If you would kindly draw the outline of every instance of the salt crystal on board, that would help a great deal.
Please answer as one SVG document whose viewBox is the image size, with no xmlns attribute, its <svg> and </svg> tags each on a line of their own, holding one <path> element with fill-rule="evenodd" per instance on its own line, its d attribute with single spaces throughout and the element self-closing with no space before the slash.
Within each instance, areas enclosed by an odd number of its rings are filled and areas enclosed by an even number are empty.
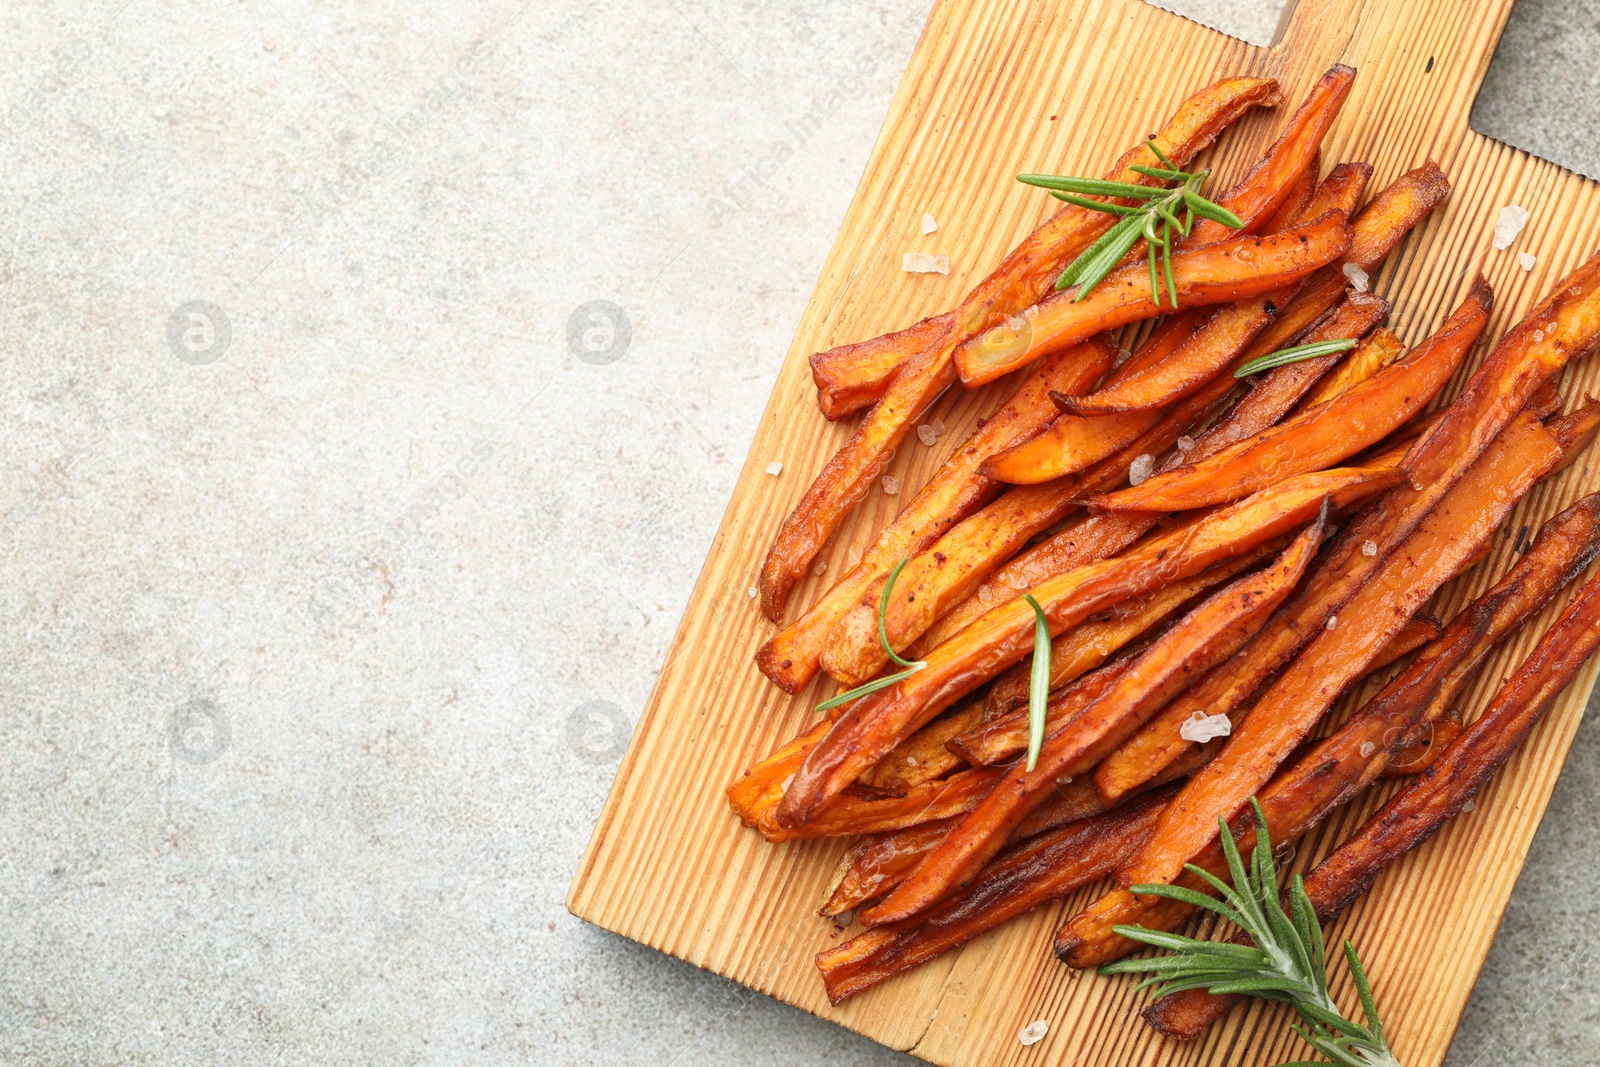
<svg viewBox="0 0 1600 1067">
<path fill-rule="evenodd" d="M 1196 711 L 1180 725 L 1180 735 L 1183 739 L 1197 743 L 1203 743 L 1216 738 L 1225 737 L 1231 735 L 1231 721 L 1226 714 L 1208 715 L 1202 711 Z"/>
<path fill-rule="evenodd" d="M 917 436 L 924 446 L 933 446 L 937 440 L 938 435 L 933 431 L 932 427 L 926 424 L 921 424 L 916 429 Z"/>
<path fill-rule="evenodd" d="M 766 468 L 766 473 L 772 476 L 776 476 L 780 474 L 783 467 L 782 461 L 773 461 L 768 464 Z"/>
<path fill-rule="evenodd" d="M 1369 276 L 1357 263 L 1348 262 L 1343 265 L 1342 270 L 1354 290 L 1358 293 L 1368 292 Z"/>
<path fill-rule="evenodd" d="M 921 222 L 922 233 L 926 235 L 936 232 L 938 228 L 937 223 L 934 217 L 931 213 L 924 213 Z"/>
<path fill-rule="evenodd" d="M 1461 810 L 1465 813 L 1469 813 L 1475 810 L 1475 801 L 1469 798 L 1462 806 Z"/>
<path fill-rule="evenodd" d="M 1530 213 L 1524 208 L 1514 203 L 1501 208 L 1493 227 L 1493 245 L 1496 250 L 1507 249 L 1525 227 Z"/>
<path fill-rule="evenodd" d="M 905 252 L 902 259 L 902 267 L 905 272 L 914 273 L 930 273 L 949 274 L 949 259 L 948 255 L 917 252 Z"/>
<path fill-rule="evenodd" d="M 1041 1019 L 1030 1024 L 1018 1033 L 1018 1039 L 1023 1046 L 1030 1046 L 1039 1042 L 1047 1035 L 1049 1026 L 1048 1021 Z"/>
<path fill-rule="evenodd" d="M 898 494 L 901 486 L 899 479 L 892 475 L 884 475 L 881 480 L 883 494 L 892 496 Z"/>
<path fill-rule="evenodd" d="M 758 595 L 758 591 L 756 587 L 750 587 L 748 590 L 748 595 L 750 599 L 755 599 Z"/>
<path fill-rule="evenodd" d="M 1537 263 L 1536 257 L 1530 253 L 1526 252 L 1519 252 L 1518 257 L 1519 265 L 1526 271 L 1531 271 Z"/>
</svg>

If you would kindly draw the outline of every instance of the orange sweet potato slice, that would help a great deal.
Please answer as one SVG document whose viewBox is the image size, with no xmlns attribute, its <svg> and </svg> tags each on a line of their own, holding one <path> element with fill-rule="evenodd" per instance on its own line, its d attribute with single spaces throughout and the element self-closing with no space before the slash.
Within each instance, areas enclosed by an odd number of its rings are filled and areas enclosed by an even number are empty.
<svg viewBox="0 0 1600 1067">
<path fill-rule="evenodd" d="M 1254 634 L 1299 581 L 1322 539 L 1325 519 L 1308 526 L 1270 566 L 1237 579 L 1205 600 L 1127 664 L 1107 690 L 1045 740 L 1034 768 L 1018 763 L 886 899 L 862 916 L 871 925 L 904 920 L 965 887 L 1003 846 L 1011 831 L 1050 793 L 1057 781 L 1081 776 L 1197 674 L 1228 658 Z"/>
<path fill-rule="evenodd" d="M 854 701 L 819 744 L 810 751 L 777 808 L 776 819 L 783 827 L 796 828 L 820 816 L 829 803 L 905 737 L 954 702 L 1026 655 L 1033 648 L 1034 612 L 1026 603 L 1013 602 L 992 610 L 946 643 L 928 653 L 924 667 L 898 683 Z M 1291 479 L 1111 560 L 1090 564 L 1046 582 L 1032 591 L 1048 615 L 1052 633 L 1061 633 L 1097 611 L 1192 574 L 1308 522 L 1329 496 L 1337 506 L 1397 483 L 1396 471 L 1338 469 Z"/>
<path fill-rule="evenodd" d="M 840 523 L 864 495 L 909 432 L 957 377 L 952 356 L 955 345 L 1025 309 L 1051 288 L 1059 271 L 1111 225 L 1110 215 L 1069 205 L 1036 230 L 964 299 L 946 333 L 907 360 L 843 446 L 831 458 L 781 526 L 760 572 L 762 612 L 773 621 L 781 620 L 789 593 Z M 1269 79 L 1229 78 L 1190 97 L 1153 141 L 1175 164 L 1182 165 L 1214 141 L 1223 128 L 1255 106 L 1275 106 L 1282 98 L 1276 83 Z M 1153 181 L 1127 169 L 1132 164 L 1160 165 L 1150 148 L 1143 143 L 1125 154 L 1111 176 L 1117 180 L 1140 183 Z"/>
</svg>

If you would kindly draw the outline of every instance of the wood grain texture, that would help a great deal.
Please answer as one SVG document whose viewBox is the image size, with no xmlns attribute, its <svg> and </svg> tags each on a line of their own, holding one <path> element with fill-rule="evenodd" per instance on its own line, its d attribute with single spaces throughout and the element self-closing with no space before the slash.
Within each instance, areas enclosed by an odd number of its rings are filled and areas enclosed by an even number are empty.
<svg viewBox="0 0 1600 1067">
<path fill-rule="evenodd" d="M 1226 74 L 1271 74 L 1295 102 L 1327 66 L 1346 61 L 1361 73 L 1324 151 L 1325 168 L 1345 159 L 1374 164 L 1373 190 L 1432 155 L 1455 184 L 1451 199 L 1389 258 L 1373 284 L 1394 306 L 1389 325 L 1413 344 L 1443 319 L 1481 269 L 1498 297 L 1488 337 L 1494 339 L 1600 242 L 1600 187 L 1467 129 L 1468 114 L 1510 8 L 1510 0 L 1301 0 L 1278 47 L 1259 50 L 1134 0 L 942 0 L 930 16 L 779 377 L 723 522 L 569 895 L 573 914 L 941 1065 L 1273 1064 L 1304 1052 L 1279 1011 L 1258 1004 L 1237 1012 L 1195 1045 L 1164 1044 L 1140 1023 L 1134 983 L 1070 971 L 1049 954 L 1054 930 L 1103 887 L 1090 887 L 835 1009 L 828 1006 L 811 956 L 846 935 L 813 914 L 843 841 L 768 845 L 729 814 L 722 790 L 749 764 L 814 720 L 810 708 L 831 690 L 825 680 L 789 699 L 757 673 L 751 657 L 772 631 L 748 594 L 771 534 L 848 430 L 820 418 L 805 359 L 813 351 L 896 328 L 950 307 L 1050 210 L 1051 201 L 1011 180 L 1018 171 L 1097 173 L 1195 90 Z M 1593 663 L 1468 813 L 1391 871 L 1329 933 L 1358 941 L 1401 1057 L 1411 1067 L 1440 1064 L 1507 902 L 1596 677 Z M 812 601 L 1011 386 L 1006 381 L 971 393 L 954 390 L 934 410 L 950 429 L 934 448 L 904 447 L 889 469 L 907 487 L 896 497 L 873 491 L 822 556 L 828 571 L 797 586 L 789 615 Z M 1490 558 L 1436 601 L 1444 617 L 1506 570 L 1518 535 L 1600 484 L 1600 463 L 1589 457 L 1524 500 Z M 1249 117 L 1224 136 L 1211 161 L 1223 183 L 1244 170 L 1292 106 Z M 1487 663 L 1467 705 L 1475 713 L 1560 610 L 1564 596 Z M 1300 866 L 1321 857 L 1378 805 L 1384 789 L 1333 815 L 1299 847 Z M 1530 210 L 1529 227 L 1510 251 L 1491 249 L 1491 226 L 1500 206 L 1515 202 Z M 1600 388 L 1600 361 L 1571 365 L 1561 380 L 1568 405 Z M 903 274 L 900 255 L 913 249 L 949 252 L 950 276 Z M 1052 1024 L 1043 1043 L 1024 1050 L 1016 1031 L 1041 1017 Z M 925 210 L 941 221 L 934 243 L 917 233 Z M 1538 257 L 1532 272 L 1519 268 L 1518 250 Z M 779 479 L 764 473 L 772 459 L 785 464 Z"/>
</svg>

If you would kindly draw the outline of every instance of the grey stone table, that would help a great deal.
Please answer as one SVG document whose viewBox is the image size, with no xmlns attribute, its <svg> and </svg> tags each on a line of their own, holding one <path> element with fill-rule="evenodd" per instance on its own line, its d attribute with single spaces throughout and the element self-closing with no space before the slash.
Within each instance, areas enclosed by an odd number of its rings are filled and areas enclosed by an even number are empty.
<svg viewBox="0 0 1600 1067">
<path fill-rule="evenodd" d="M 0 13 L 0 309 L 5 711 L 0 726 L 0 1064 L 890 1064 L 905 1057 L 569 918 L 562 896 L 724 505 L 767 392 L 921 23 L 920 2 L 669 0 L 661 5 L 524 0 L 471 4 L 89 0 L 6 5 Z M 1458 1040 L 1453 1064 L 1589 1064 L 1600 1060 L 1600 1019 L 1591 979 L 1600 730 L 1585 726 Z M 1593 171 L 1595 84 L 1588 73 L 1553 87 L 1552 67 L 1594 71 L 1593 10 L 1529 2 L 1480 110 L 1479 127 Z M 1191 14 L 1260 40 L 1277 16 L 1252 3 L 1194 0 Z M 747 168 L 822 100 L 827 115 L 776 173 L 752 183 Z"/>
</svg>

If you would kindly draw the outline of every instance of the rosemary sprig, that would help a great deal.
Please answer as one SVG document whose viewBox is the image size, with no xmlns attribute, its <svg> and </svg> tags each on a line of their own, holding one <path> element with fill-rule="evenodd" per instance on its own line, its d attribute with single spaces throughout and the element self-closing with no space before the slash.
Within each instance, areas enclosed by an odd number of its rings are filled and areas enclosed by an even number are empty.
<svg viewBox="0 0 1600 1067">
<path fill-rule="evenodd" d="M 1329 993 L 1324 937 L 1300 875 L 1292 876 L 1287 914 L 1280 903 L 1278 880 L 1265 818 L 1258 800 L 1252 799 L 1257 838 L 1248 871 L 1225 820 L 1218 820 L 1232 886 L 1193 864 L 1186 868 L 1222 893 L 1222 901 L 1189 888 L 1167 885 L 1135 885 L 1135 894 L 1161 896 L 1210 910 L 1240 928 L 1255 944 L 1249 945 L 1203 941 L 1137 926 L 1116 925 L 1116 932 L 1132 940 L 1173 951 L 1173 955 L 1119 961 L 1100 967 L 1100 974 L 1151 973 L 1138 988 L 1156 986 L 1155 997 L 1202 987 L 1214 995 L 1249 994 L 1293 1006 L 1307 1025 L 1294 1029 L 1314 1049 L 1341 1067 L 1401 1067 L 1387 1042 L 1367 977 L 1349 940 L 1342 945 L 1366 1019 L 1365 1026 L 1346 1019 Z M 1303 1062 L 1284 1067 L 1308 1067 Z"/>
<path fill-rule="evenodd" d="M 1177 168 L 1152 140 L 1146 144 L 1163 166 L 1130 165 L 1132 171 L 1163 182 L 1180 182 L 1176 187 L 1154 186 L 1098 179 L 1036 174 L 1019 174 L 1016 180 L 1050 191 L 1052 196 L 1077 206 L 1118 216 L 1118 222 L 1081 254 L 1061 273 L 1054 287 L 1059 290 L 1079 286 L 1074 301 L 1081 301 L 1116 267 L 1141 237 L 1146 240 L 1152 299 L 1158 307 L 1161 303 L 1160 283 L 1164 280 L 1174 308 L 1179 305 L 1171 264 L 1173 233 L 1188 237 L 1196 217 L 1206 217 L 1236 230 L 1245 225 L 1235 214 L 1201 195 L 1208 170 L 1191 173 Z M 1144 203 L 1134 207 L 1089 198 L 1099 196 L 1140 200 Z"/>
<path fill-rule="evenodd" d="M 1047 616 L 1038 601 L 1030 594 L 1024 594 L 1024 600 L 1034 609 L 1036 626 L 1029 696 L 1029 737 L 1025 770 L 1032 772 L 1035 768 L 1043 743 L 1051 675 L 1052 637 Z"/>
<path fill-rule="evenodd" d="M 893 587 L 903 567 L 910 561 L 903 557 L 890 572 L 881 597 L 878 618 L 878 634 L 883 648 L 891 659 L 907 669 L 890 675 L 878 678 L 839 694 L 817 705 L 815 710 L 821 713 L 895 684 L 923 669 L 927 664 L 923 661 L 911 661 L 903 658 L 893 649 L 887 637 L 885 618 Z"/>
<path fill-rule="evenodd" d="M 1326 354 L 1345 351 L 1356 347 L 1358 341 L 1353 338 L 1342 338 L 1311 343 L 1279 350 L 1250 361 L 1239 367 L 1234 373 L 1234 378 L 1244 378 L 1261 372 Z"/>
</svg>

